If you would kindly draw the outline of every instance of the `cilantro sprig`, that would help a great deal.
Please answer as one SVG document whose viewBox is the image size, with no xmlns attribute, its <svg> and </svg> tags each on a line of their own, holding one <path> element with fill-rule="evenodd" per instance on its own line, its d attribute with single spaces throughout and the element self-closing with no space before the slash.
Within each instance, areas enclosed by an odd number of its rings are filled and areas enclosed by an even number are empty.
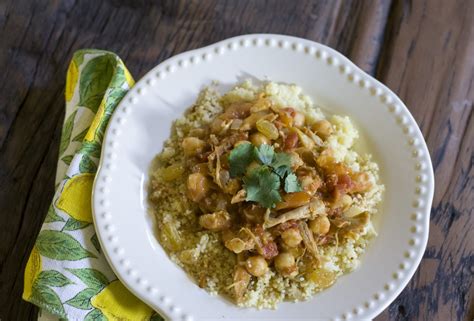
<svg viewBox="0 0 474 321">
<path fill-rule="evenodd" d="M 266 166 L 260 166 L 250 172 L 249 176 L 244 177 L 243 180 L 246 191 L 246 201 L 254 201 L 267 208 L 271 208 L 278 202 L 282 199 L 279 192 L 280 184 L 280 177 L 274 173 Z"/>
<path fill-rule="evenodd" d="M 235 177 L 243 176 L 244 187 L 246 191 L 246 201 L 254 201 L 267 208 L 271 208 L 275 206 L 277 202 L 281 201 L 280 187 L 283 186 L 284 191 L 288 193 L 301 191 L 301 187 L 296 175 L 292 172 L 291 165 L 291 156 L 283 152 L 275 152 L 273 147 L 266 144 L 261 144 L 258 148 L 249 143 L 239 145 L 232 150 L 229 156 L 230 176 Z M 248 166 L 256 161 L 259 165 L 246 174 Z"/>
<path fill-rule="evenodd" d="M 252 144 L 248 143 L 244 143 L 239 145 L 232 150 L 229 156 L 230 176 L 233 177 L 241 176 L 245 173 L 248 166 L 253 162 L 254 158 L 255 148 Z"/>
</svg>

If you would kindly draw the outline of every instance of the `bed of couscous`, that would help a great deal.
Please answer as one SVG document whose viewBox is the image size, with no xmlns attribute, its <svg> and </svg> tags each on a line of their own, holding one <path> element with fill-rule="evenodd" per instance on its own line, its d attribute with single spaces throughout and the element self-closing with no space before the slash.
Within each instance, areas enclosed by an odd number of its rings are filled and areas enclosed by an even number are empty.
<svg viewBox="0 0 474 321">
<path fill-rule="evenodd" d="M 212 86 L 203 90 L 195 103 L 173 126 L 171 135 L 158 156 L 151 174 L 149 190 L 150 207 L 155 217 L 159 241 L 172 260 L 184 269 L 198 285 L 212 294 L 219 294 L 244 307 L 275 308 L 280 301 L 301 301 L 332 285 L 338 277 L 355 269 L 370 240 L 377 235 L 371 221 L 382 198 L 383 186 L 379 181 L 378 166 L 368 154 L 360 154 L 353 149 L 359 136 L 349 117 L 323 113 L 299 87 L 269 82 L 257 86 L 245 81 L 221 96 Z"/>
</svg>

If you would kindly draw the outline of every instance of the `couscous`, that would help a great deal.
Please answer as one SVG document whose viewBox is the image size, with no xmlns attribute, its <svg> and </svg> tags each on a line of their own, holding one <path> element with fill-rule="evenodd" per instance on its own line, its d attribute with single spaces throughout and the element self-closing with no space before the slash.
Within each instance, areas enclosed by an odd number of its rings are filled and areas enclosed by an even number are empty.
<svg viewBox="0 0 474 321">
<path fill-rule="evenodd" d="M 175 121 L 170 138 L 165 142 L 163 150 L 157 157 L 157 166 L 151 174 L 149 196 L 153 213 L 156 217 L 159 241 L 172 259 L 192 277 L 198 285 L 213 294 L 221 294 L 242 307 L 275 308 L 278 302 L 306 300 L 314 294 L 332 285 L 338 277 L 355 269 L 371 238 L 377 235 L 371 222 L 382 196 L 383 186 L 379 181 L 378 166 L 369 156 L 357 153 L 353 147 L 359 135 L 348 116 L 325 115 L 299 87 L 270 82 L 257 86 L 245 81 L 221 96 L 212 86 L 202 91 L 196 102 L 183 117 Z"/>
</svg>

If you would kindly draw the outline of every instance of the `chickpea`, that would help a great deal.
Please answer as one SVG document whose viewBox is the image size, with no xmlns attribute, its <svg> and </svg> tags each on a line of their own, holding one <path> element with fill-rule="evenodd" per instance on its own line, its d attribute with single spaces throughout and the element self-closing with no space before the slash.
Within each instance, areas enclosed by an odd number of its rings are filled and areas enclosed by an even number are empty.
<svg viewBox="0 0 474 321">
<path fill-rule="evenodd" d="M 324 139 L 325 139 L 334 132 L 331 124 L 329 121 L 325 120 L 321 120 L 312 125 L 312 129 L 317 135 Z"/>
<path fill-rule="evenodd" d="M 302 236 L 297 228 L 292 228 L 285 230 L 281 235 L 281 237 L 284 243 L 289 247 L 296 247 L 300 244 L 302 240 Z"/>
<path fill-rule="evenodd" d="M 293 116 L 293 126 L 297 127 L 301 127 L 304 126 L 305 122 L 305 115 L 303 113 L 295 111 L 294 115 Z"/>
<path fill-rule="evenodd" d="M 283 276 L 288 277 L 292 277 L 296 275 L 297 273 L 297 268 L 294 256 L 291 254 L 287 252 L 283 252 L 276 256 L 274 261 L 275 267 L 279 273 Z"/>
<path fill-rule="evenodd" d="M 209 230 L 214 231 L 219 231 L 224 230 L 230 227 L 231 223 L 231 221 L 229 213 L 225 211 L 221 210 L 211 214 L 205 214 L 199 217 L 199 224 L 203 227 Z"/>
<path fill-rule="evenodd" d="M 182 143 L 183 150 L 185 155 L 188 156 L 194 156 L 197 154 L 202 152 L 205 146 L 205 142 L 198 138 L 194 137 L 185 137 Z"/>
<path fill-rule="evenodd" d="M 302 247 L 288 247 L 284 250 L 294 256 L 295 258 L 300 257 L 302 257 L 305 253 L 306 249 Z"/>
<path fill-rule="evenodd" d="M 255 133 L 250 136 L 250 140 L 255 146 L 259 146 L 263 144 L 270 144 L 270 139 L 266 136 L 261 133 Z"/>
<path fill-rule="evenodd" d="M 327 216 L 319 216 L 309 222 L 309 227 L 310 229 L 314 234 L 323 235 L 328 233 L 330 228 L 330 222 Z"/>
<path fill-rule="evenodd" d="M 194 202 L 198 202 L 204 198 L 207 194 L 209 191 L 210 187 L 210 183 L 208 179 L 203 174 L 199 173 L 194 173 L 189 175 L 187 185 L 189 196 Z"/>
<path fill-rule="evenodd" d="M 245 263 L 245 266 L 248 272 L 254 276 L 259 277 L 264 275 L 268 270 L 268 265 L 266 261 L 262 256 L 258 255 L 254 256 L 252 256 L 247 259 Z"/>
</svg>

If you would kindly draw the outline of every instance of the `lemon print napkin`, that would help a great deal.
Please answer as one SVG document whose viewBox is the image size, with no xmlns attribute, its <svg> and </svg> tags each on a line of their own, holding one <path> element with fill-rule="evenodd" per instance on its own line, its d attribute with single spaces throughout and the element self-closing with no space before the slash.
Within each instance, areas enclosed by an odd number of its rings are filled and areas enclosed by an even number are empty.
<svg viewBox="0 0 474 321">
<path fill-rule="evenodd" d="M 150 308 L 130 293 L 115 276 L 105 259 L 100 247 L 93 225 L 91 207 L 91 195 L 93 182 L 100 156 L 104 132 L 111 115 L 119 102 L 134 84 L 134 80 L 118 56 L 110 52 L 98 50 L 81 50 L 75 53 L 68 69 L 65 92 L 66 106 L 66 113 L 61 136 L 56 177 L 56 192 L 25 269 L 23 298 L 41 308 L 41 318 L 54 319 L 81 321 L 116 321 L 157 321 L 163 319 Z"/>
</svg>

